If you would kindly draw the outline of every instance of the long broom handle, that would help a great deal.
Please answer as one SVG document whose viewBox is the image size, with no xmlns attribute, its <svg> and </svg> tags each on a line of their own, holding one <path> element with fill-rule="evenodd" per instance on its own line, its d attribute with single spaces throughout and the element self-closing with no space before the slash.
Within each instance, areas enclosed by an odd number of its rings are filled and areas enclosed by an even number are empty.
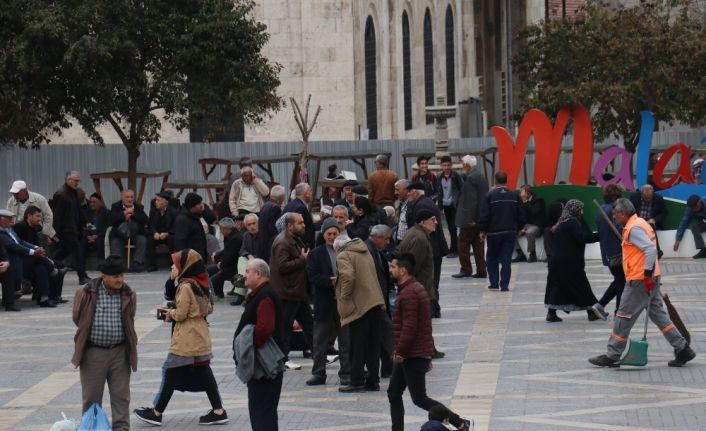
<svg viewBox="0 0 706 431">
<path fill-rule="evenodd" d="M 601 215 L 616 236 L 622 241 L 623 238 L 621 234 L 617 229 L 613 223 L 613 222 L 598 202 L 594 199 L 591 201 L 594 203 L 598 210 Z"/>
</svg>

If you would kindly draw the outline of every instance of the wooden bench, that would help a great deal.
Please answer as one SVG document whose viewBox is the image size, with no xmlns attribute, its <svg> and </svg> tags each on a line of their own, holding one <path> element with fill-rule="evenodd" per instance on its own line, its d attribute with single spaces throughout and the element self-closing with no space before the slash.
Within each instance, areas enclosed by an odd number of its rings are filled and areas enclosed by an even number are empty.
<svg viewBox="0 0 706 431">
<path fill-rule="evenodd" d="M 111 171 L 99 172 L 90 174 L 96 192 L 102 195 L 100 180 L 103 179 L 111 179 L 117 186 L 120 192 L 124 191 L 123 180 L 128 178 L 128 172 L 124 170 L 109 170 Z M 141 203 L 143 198 L 147 179 L 152 178 L 162 178 L 162 185 L 160 190 L 163 190 L 165 184 L 171 174 L 171 170 L 156 170 L 152 171 L 139 171 L 136 173 L 136 177 L 140 182 L 135 198 L 136 202 Z"/>
<path fill-rule="evenodd" d="M 178 199 L 185 190 L 197 191 L 199 189 L 203 189 L 208 191 L 209 206 L 213 206 L 214 200 L 210 192 L 212 190 L 216 190 L 216 196 L 219 190 L 224 191 L 228 185 L 228 181 L 212 181 L 200 180 L 179 179 L 175 180 L 170 180 L 164 183 L 162 187 L 164 189 L 173 189 L 178 191 L 175 197 Z"/>
</svg>

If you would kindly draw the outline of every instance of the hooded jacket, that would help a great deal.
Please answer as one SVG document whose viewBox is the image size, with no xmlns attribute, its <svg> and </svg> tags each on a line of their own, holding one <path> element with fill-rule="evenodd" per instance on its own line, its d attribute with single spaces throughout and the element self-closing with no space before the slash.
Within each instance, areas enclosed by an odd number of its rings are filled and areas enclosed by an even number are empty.
<svg viewBox="0 0 706 431">
<path fill-rule="evenodd" d="M 352 240 L 339 250 L 336 259 L 337 268 L 336 293 L 337 305 L 342 327 L 360 318 L 373 308 L 380 306 L 384 307 L 384 302 L 378 281 L 374 261 L 365 244 L 361 239 L 357 238 Z"/>
</svg>

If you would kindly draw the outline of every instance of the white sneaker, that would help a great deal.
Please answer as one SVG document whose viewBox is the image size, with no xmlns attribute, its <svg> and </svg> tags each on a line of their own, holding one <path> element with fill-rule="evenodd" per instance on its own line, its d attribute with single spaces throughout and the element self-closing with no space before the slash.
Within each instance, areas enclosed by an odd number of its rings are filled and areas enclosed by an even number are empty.
<svg viewBox="0 0 706 431">
<path fill-rule="evenodd" d="M 285 368 L 288 370 L 299 370 L 303 367 L 301 365 L 294 362 L 290 360 L 285 363 Z"/>
<path fill-rule="evenodd" d="M 327 360 L 327 364 L 331 364 L 338 361 L 339 359 L 339 355 L 327 355 L 326 360 Z"/>
</svg>

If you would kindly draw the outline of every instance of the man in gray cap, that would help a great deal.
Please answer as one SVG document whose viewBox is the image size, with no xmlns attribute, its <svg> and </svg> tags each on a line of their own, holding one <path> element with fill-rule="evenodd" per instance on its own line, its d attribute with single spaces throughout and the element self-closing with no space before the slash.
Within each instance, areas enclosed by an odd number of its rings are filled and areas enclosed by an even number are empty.
<svg viewBox="0 0 706 431">
<path fill-rule="evenodd" d="M 389 169 L 389 160 L 387 155 L 383 154 L 379 154 L 375 159 L 375 163 L 376 171 L 371 174 L 368 180 L 369 199 L 374 205 L 379 206 L 392 205 L 395 201 L 395 183 L 399 178 L 395 172 Z"/>
<path fill-rule="evenodd" d="M 48 238 L 53 240 L 57 235 L 53 227 L 53 213 L 46 198 L 40 194 L 29 191 L 27 186 L 24 181 L 19 180 L 14 182 L 10 190 L 11 196 L 8 200 L 6 208 L 14 214 L 16 220 L 22 220 L 25 210 L 30 206 L 36 206 L 41 210 L 42 218 L 42 228 L 41 233 Z"/>
</svg>

